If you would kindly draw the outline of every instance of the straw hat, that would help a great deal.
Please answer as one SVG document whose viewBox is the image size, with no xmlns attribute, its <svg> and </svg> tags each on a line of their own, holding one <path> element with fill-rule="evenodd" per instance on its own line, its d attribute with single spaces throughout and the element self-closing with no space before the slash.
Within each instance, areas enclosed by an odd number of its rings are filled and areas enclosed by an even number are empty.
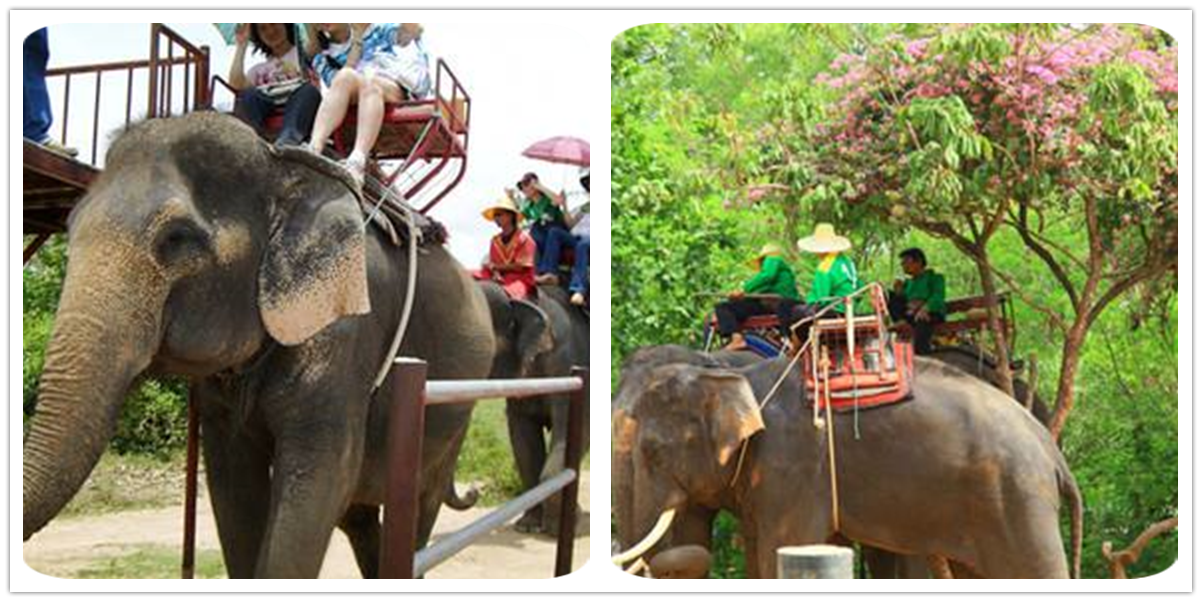
<svg viewBox="0 0 1202 602">
<path fill-rule="evenodd" d="M 488 221 L 494 221 L 495 213 L 498 209 L 511 212 L 516 216 L 516 222 L 521 222 L 522 215 L 512 198 L 507 195 L 502 195 L 492 205 L 485 208 L 482 212 L 483 217 Z"/>
<path fill-rule="evenodd" d="M 816 227 L 813 235 L 797 241 L 797 246 L 801 251 L 818 254 L 843 252 L 851 249 L 852 245 L 849 239 L 836 234 L 833 225 L 826 223 L 820 223 Z"/>
<path fill-rule="evenodd" d="M 756 257 L 757 260 L 770 256 L 782 256 L 784 253 L 781 247 L 774 243 L 766 243 L 761 249 Z"/>
</svg>

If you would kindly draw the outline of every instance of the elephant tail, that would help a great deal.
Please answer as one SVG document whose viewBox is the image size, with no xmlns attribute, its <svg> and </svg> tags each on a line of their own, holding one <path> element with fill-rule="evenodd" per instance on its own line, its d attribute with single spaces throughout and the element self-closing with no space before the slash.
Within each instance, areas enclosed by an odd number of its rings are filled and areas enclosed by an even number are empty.
<svg viewBox="0 0 1202 602">
<path fill-rule="evenodd" d="M 1081 565 L 1083 518 L 1083 502 L 1080 490 L 1072 474 L 1063 463 L 1059 480 L 1060 484 L 1060 492 L 1063 497 L 1067 497 L 1070 504 L 1072 553 L 1071 578 L 1081 579 Z"/>
<path fill-rule="evenodd" d="M 469 487 L 461 497 L 455 487 L 454 479 L 448 482 L 444 498 L 444 503 L 449 507 L 457 511 L 464 511 L 473 508 L 479 499 L 479 490 L 475 486 Z"/>
</svg>

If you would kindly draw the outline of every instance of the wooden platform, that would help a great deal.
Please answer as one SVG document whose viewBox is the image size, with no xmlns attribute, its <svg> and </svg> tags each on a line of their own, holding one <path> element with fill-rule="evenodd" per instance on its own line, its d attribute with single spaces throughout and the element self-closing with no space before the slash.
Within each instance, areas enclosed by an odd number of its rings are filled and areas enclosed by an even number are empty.
<svg viewBox="0 0 1202 602">
<path fill-rule="evenodd" d="M 66 231 L 66 220 L 71 210 L 101 171 L 88 164 L 50 151 L 40 145 L 26 140 L 23 145 L 23 233 L 29 235 L 46 235 Z"/>
</svg>

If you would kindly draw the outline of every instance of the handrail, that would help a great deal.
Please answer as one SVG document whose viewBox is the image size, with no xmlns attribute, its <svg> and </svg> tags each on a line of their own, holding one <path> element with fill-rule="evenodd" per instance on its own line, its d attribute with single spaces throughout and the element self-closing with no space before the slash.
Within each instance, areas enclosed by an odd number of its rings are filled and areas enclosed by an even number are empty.
<svg viewBox="0 0 1202 602">
<path fill-rule="evenodd" d="M 385 508 L 381 545 L 380 578 L 415 578 L 504 523 L 513 516 L 561 491 L 560 521 L 554 575 L 561 576 L 570 573 L 576 526 L 580 463 L 583 449 L 584 417 L 587 410 L 587 368 L 575 368 L 570 378 L 520 379 L 492 381 L 470 380 L 425 382 L 426 364 L 420 360 L 401 358 L 395 362 L 393 399 L 388 428 L 388 460 Z M 564 471 L 464 529 L 443 538 L 421 556 L 416 550 L 421 468 L 420 463 L 426 406 L 432 403 L 464 403 L 476 400 L 480 396 L 526 397 L 568 391 L 573 393 L 569 401 L 568 426 Z"/>
<path fill-rule="evenodd" d="M 61 79 L 63 83 L 61 106 L 56 112 L 59 130 L 59 140 L 64 144 L 78 143 L 80 136 L 71 136 L 72 90 L 73 79 L 94 75 L 94 95 L 91 108 L 92 124 L 90 139 L 85 138 L 80 146 L 91 147 L 90 164 L 96 165 L 100 157 L 100 126 L 102 91 L 106 76 L 122 72 L 126 74 L 125 115 L 124 125 L 129 125 L 134 117 L 134 80 L 138 72 L 145 69 L 148 74 L 146 117 L 170 115 L 173 111 L 172 102 L 173 74 L 179 67 L 183 68 L 184 95 L 181 109 L 184 113 L 209 107 L 209 96 L 206 89 L 209 70 L 209 51 L 207 46 L 197 47 L 166 26 L 156 23 L 151 25 L 151 55 L 146 59 L 109 62 L 52 68 L 46 71 L 47 80 Z M 167 56 L 159 56 L 160 38 L 166 40 Z M 176 56 L 176 47 L 183 49 L 182 55 Z"/>
</svg>

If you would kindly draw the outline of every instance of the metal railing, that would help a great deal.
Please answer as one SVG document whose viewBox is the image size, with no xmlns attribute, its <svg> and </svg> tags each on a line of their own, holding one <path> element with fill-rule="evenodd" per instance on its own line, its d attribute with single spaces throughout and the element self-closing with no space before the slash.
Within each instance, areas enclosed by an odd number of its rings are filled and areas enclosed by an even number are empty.
<svg viewBox="0 0 1202 602">
<path fill-rule="evenodd" d="M 448 381 L 426 381 L 426 362 L 402 357 L 396 361 L 394 378 L 398 379 L 388 429 L 388 475 L 381 552 L 380 578 L 402 579 L 419 577 L 518 515 L 562 490 L 559 528 L 554 575 L 561 576 L 570 573 L 577 520 L 577 507 L 580 463 L 583 451 L 583 418 L 588 409 L 588 369 L 575 367 L 572 378 Z M 443 537 L 420 552 L 416 550 L 421 458 L 425 408 L 432 405 L 466 403 L 489 398 L 519 399 L 557 393 L 571 393 L 564 470 L 459 531 Z"/>
<path fill-rule="evenodd" d="M 387 482 L 380 559 L 380 577 L 399 579 L 415 578 L 427 572 L 527 510 L 562 491 L 554 573 L 555 577 L 570 574 L 577 521 L 580 466 L 583 453 L 584 418 L 588 408 L 588 368 L 574 368 L 572 377 L 498 380 L 426 381 L 427 365 L 423 360 L 400 358 L 395 361 L 393 378 L 398 379 L 387 427 Z M 462 529 L 441 538 L 420 552 L 416 550 L 425 408 L 433 405 L 465 403 L 496 398 L 521 399 L 558 393 L 570 393 L 564 470 Z M 190 579 L 194 577 L 197 482 L 199 459 L 199 418 L 195 402 L 190 401 L 188 411 L 188 435 L 185 488 L 185 506 L 181 578 Z"/>
<path fill-rule="evenodd" d="M 135 81 L 146 71 L 147 90 L 145 116 L 151 118 L 187 112 L 208 107 L 209 99 L 207 88 L 210 55 L 208 46 L 196 47 L 165 25 L 154 22 L 151 26 L 150 54 L 147 60 L 122 61 L 48 69 L 46 73 L 47 83 L 56 87 L 62 82 L 62 102 L 55 112 L 59 128 L 59 140 L 66 144 L 90 149 L 90 163 L 97 166 L 99 155 L 102 90 L 107 77 L 125 73 L 125 100 L 124 125 L 128 125 L 134 118 Z M 91 110 L 92 126 L 89 138 L 70 130 L 72 102 L 72 83 L 85 78 L 92 78 L 93 95 Z M 179 96 L 175 96 L 177 76 L 179 80 Z"/>
</svg>

